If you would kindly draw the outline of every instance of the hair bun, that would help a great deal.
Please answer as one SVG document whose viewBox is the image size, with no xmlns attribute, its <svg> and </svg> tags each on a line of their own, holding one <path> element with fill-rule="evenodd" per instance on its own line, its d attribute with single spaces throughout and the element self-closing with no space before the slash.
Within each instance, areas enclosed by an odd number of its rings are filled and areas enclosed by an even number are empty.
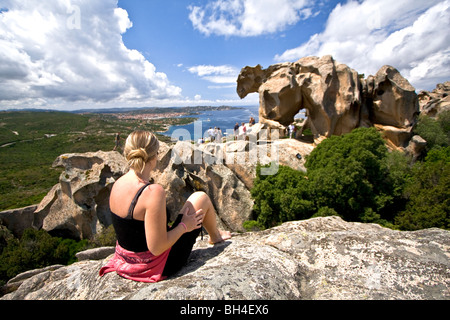
<svg viewBox="0 0 450 320">
<path fill-rule="evenodd" d="M 140 159 L 141 159 L 145 162 L 147 161 L 148 157 L 148 155 L 144 148 L 138 148 L 140 149 L 135 149 L 130 151 L 127 157 L 127 160 Z"/>
<path fill-rule="evenodd" d="M 147 131 L 142 131 L 138 130 L 131 133 L 128 137 L 125 144 L 124 151 L 124 155 L 128 163 L 129 167 L 138 172 L 142 172 L 147 162 L 152 159 L 156 156 L 159 148 L 159 141 L 151 132 Z"/>
</svg>

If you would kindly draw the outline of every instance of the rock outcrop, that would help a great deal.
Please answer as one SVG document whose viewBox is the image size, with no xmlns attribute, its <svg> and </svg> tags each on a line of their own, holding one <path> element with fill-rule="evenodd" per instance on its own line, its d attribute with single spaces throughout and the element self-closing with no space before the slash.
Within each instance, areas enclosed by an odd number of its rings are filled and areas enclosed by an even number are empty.
<svg viewBox="0 0 450 320">
<path fill-rule="evenodd" d="M 173 220 L 189 196 L 196 191 L 205 191 L 211 198 L 218 215 L 218 223 L 222 228 L 233 231 L 244 231 L 243 222 L 252 218 L 253 203 L 250 192 L 256 172 L 257 163 L 266 164 L 277 161 L 272 170 L 278 170 L 278 164 L 288 165 L 298 170 L 307 171 L 304 167 L 305 158 L 313 149 L 312 145 L 293 140 L 257 141 L 252 139 L 216 144 L 212 143 L 196 146 L 188 142 L 180 141 L 173 146 L 160 142 L 159 162 L 152 179 L 164 187 L 167 193 L 167 207 Z M 19 237 L 26 228 L 44 229 L 53 235 L 77 239 L 91 239 L 95 234 L 111 224 L 109 204 L 109 195 L 114 182 L 127 171 L 125 158 L 117 152 L 98 152 L 93 153 L 73 154 L 60 155 L 53 164 L 64 168 L 58 183 L 50 191 L 38 206 L 0 212 L 0 222 Z"/>
<path fill-rule="evenodd" d="M 250 218 L 253 204 L 249 191 L 241 180 L 222 162 L 218 161 L 215 155 L 197 148 L 189 142 L 180 141 L 173 147 L 160 143 L 160 158 L 156 172 L 152 173 L 152 179 L 165 188 L 167 197 L 167 207 L 174 220 L 189 196 L 196 191 L 204 191 L 209 195 L 217 212 L 219 226 L 228 230 L 237 231 L 243 231 L 242 223 Z"/>
<path fill-rule="evenodd" d="M 426 91 L 421 91 L 418 95 L 421 113 L 434 118 L 439 116 L 440 113 L 447 110 L 450 110 L 450 80 L 442 84 L 438 84 L 434 90 L 430 92 Z"/>
<path fill-rule="evenodd" d="M 100 151 L 95 153 L 73 154 L 65 154 L 58 157 L 52 165 L 56 167 L 64 167 L 58 182 L 41 202 L 34 213 L 33 227 L 46 230 L 52 235 L 78 239 L 90 239 L 104 227 L 112 224 L 109 207 L 109 195 L 114 182 L 123 175 L 126 165 L 125 159 L 117 152 L 104 152 Z"/>
<path fill-rule="evenodd" d="M 160 147 L 160 160 L 153 176 L 154 180 L 165 188 L 167 195 L 167 206 L 174 219 L 189 195 L 196 191 L 204 191 L 210 196 L 217 213 L 219 227 L 229 230 L 241 232 L 246 231 L 241 224 L 252 218 L 253 204 L 250 193 L 256 173 L 257 163 L 268 164 L 274 161 L 278 162 L 273 169 L 278 170 L 278 163 L 291 166 L 296 169 L 307 171 L 304 167 L 304 157 L 313 150 L 313 146 L 293 140 L 289 141 L 257 141 L 251 139 L 247 140 L 233 141 L 221 144 L 215 143 L 204 144 L 195 146 L 191 142 L 181 141 L 171 147 L 165 144 Z M 301 155 L 301 159 L 296 158 L 297 153 Z"/>
<path fill-rule="evenodd" d="M 85 300 L 110 299 L 144 299 L 153 300 L 186 299 L 200 300 L 207 299 L 243 300 L 252 299 L 397 299 L 450 299 L 450 232 L 439 229 L 430 229 L 412 232 L 401 232 L 383 228 L 378 225 L 346 222 L 336 216 L 284 223 L 280 226 L 260 232 L 237 234 L 229 241 L 213 246 L 207 244 L 207 239 L 197 242 L 187 265 L 176 275 L 164 281 L 152 284 L 140 283 L 125 279 L 112 272 L 100 278 L 98 272 L 107 260 L 85 260 L 69 266 L 56 266 L 20 275 L 9 281 L 8 286 L 13 292 L 3 296 L 3 300 L 24 299 Z"/>
<path fill-rule="evenodd" d="M 34 213 L 37 209 L 37 205 L 33 205 L 27 207 L 8 210 L 0 212 L 0 224 L 6 227 L 10 231 L 15 235 L 13 236 L 20 238 L 25 230 L 25 229 L 29 228 L 33 225 L 35 216 Z"/>
<path fill-rule="evenodd" d="M 413 87 L 409 83 L 396 69 L 390 66 L 385 66 L 380 69 L 375 76 L 370 76 L 366 79 L 356 71 L 345 65 L 337 62 L 330 56 L 319 57 L 305 57 L 293 63 L 286 63 L 276 64 L 264 69 L 260 66 L 243 68 L 237 80 L 237 93 L 242 98 L 253 92 L 259 92 L 260 100 L 259 121 L 272 128 L 285 130 L 288 125 L 294 121 L 294 116 L 301 110 L 306 109 L 307 122 L 304 127 L 311 129 L 317 142 L 323 138 L 347 133 L 358 127 L 364 127 L 375 126 L 384 133 L 384 137 L 392 147 L 406 148 L 410 139 L 413 125 L 419 112 L 418 98 Z"/>
</svg>

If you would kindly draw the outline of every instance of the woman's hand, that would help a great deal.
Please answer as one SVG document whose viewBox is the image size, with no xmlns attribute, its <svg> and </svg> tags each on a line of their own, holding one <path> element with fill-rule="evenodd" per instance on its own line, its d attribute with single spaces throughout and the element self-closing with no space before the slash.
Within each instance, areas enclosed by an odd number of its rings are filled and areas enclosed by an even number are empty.
<svg viewBox="0 0 450 320">
<path fill-rule="evenodd" d="M 190 208 L 186 207 L 184 211 L 183 213 L 182 211 L 183 217 L 181 222 L 185 224 L 186 228 L 186 232 L 190 232 L 196 229 L 202 228 L 201 227 L 203 222 L 204 214 L 203 209 L 201 209 L 195 212 L 190 213 Z"/>
</svg>

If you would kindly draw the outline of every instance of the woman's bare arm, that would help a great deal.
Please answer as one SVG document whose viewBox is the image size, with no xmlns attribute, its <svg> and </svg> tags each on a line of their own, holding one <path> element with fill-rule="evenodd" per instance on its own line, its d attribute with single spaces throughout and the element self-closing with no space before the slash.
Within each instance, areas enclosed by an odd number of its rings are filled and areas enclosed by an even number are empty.
<svg viewBox="0 0 450 320">
<path fill-rule="evenodd" d="M 154 255 L 158 256 L 173 246 L 176 242 L 185 232 L 189 232 L 200 227 L 203 217 L 202 209 L 193 214 L 188 214 L 188 212 L 184 212 L 183 223 L 168 232 L 167 233 L 166 202 L 166 194 L 164 189 L 160 185 L 155 184 L 150 185 L 144 196 L 146 212 L 145 213 L 145 230 L 148 250 Z"/>
</svg>

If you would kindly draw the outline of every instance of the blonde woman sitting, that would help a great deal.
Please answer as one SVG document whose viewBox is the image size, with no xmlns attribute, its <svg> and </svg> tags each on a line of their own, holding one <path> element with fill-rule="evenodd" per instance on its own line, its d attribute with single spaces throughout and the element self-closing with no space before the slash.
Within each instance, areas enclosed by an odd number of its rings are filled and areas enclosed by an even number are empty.
<svg viewBox="0 0 450 320">
<path fill-rule="evenodd" d="M 186 263 L 203 225 L 210 236 L 210 243 L 214 244 L 231 238 L 230 232 L 218 230 L 216 224 L 216 212 L 208 195 L 203 192 L 196 192 L 189 197 L 173 225 L 169 228 L 166 213 L 166 193 L 162 186 L 150 182 L 150 175 L 156 166 L 159 141 L 153 134 L 147 131 L 135 131 L 128 136 L 124 149 L 124 154 L 130 168 L 129 172 L 116 181 L 111 191 L 110 200 L 110 207 L 112 214 L 112 220 L 117 238 L 116 252 L 114 256 L 100 271 L 100 277 L 109 272 L 116 271 L 120 276 L 137 281 L 154 282 L 162 280 L 176 273 Z"/>
</svg>

